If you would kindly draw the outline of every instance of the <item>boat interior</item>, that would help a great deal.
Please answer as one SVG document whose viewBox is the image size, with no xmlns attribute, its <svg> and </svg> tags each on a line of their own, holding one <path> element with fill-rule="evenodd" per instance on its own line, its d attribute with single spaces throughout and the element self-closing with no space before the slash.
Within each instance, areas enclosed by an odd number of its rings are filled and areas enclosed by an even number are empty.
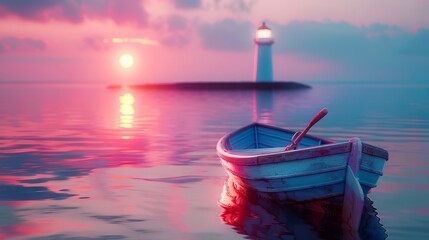
<svg viewBox="0 0 429 240">
<path fill-rule="evenodd" d="M 255 123 L 239 130 L 231 134 L 229 141 L 229 150 L 261 149 L 266 148 L 283 148 L 290 144 L 294 135 L 296 132 L 279 128 L 261 124 Z M 303 137 L 301 141 L 297 147 L 297 149 L 321 145 L 323 144 L 332 143 L 330 141 L 312 136 L 307 134 L 307 135 Z"/>
</svg>

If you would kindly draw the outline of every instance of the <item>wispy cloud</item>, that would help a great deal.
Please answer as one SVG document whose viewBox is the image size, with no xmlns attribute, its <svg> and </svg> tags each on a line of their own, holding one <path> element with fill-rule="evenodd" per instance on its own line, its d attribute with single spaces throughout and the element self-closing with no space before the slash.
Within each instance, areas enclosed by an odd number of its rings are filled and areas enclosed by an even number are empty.
<svg viewBox="0 0 429 240">
<path fill-rule="evenodd" d="M 172 1 L 176 8 L 185 9 L 192 9 L 201 7 L 201 0 L 172 0 Z"/>
<path fill-rule="evenodd" d="M 192 25 L 187 18 L 176 14 L 166 16 L 160 23 L 160 31 L 157 31 L 160 33 L 161 43 L 166 46 L 181 47 L 185 46 L 189 43 L 192 36 Z"/>
<path fill-rule="evenodd" d="M 161 44 L 157 41 L 146 37 L 142 38 L 134 37 L 127 38 L 129 37 L 115 37 L 111 38 L 93 37 L 86 37 L 83 39 L 83 43 L 87 46 L 94 50 L 108 50 L 111 45 L 122 44 L 146 45 L 151 46 Z"/>
<path fill-rule="evenodd" d="M 81 23 L 88 19 L 105 20 L 111 20 L 117 24 L 135 24 L 141 26 L 146 26 L 148 19 L 148 15 L 143 7 L 142 0 L 123 0 L 119 1 L 113 0 L 64 0 L 60 1 L 52 0 L 39 0 L 35 1 L 21 0 L 2 0 L 0 3 L 0 17 L 5 17 L 14 16 L 25 20 L 43 22 L 54 20 L 75 23 Z"/>
<path fill-rule="evenodd" d="M 209 49 L 231 51 L 243 51 L 251 49 L 252 45 L 252 39 L 254 28 L 252 23 L 247 21 L 238 21 L 231 19 L 225 19 L 219 22 L 211 23 L 204 23 L 200 24 L 197 28 L 199 36 L 202 40 L 204 47 Z"/>
<path fill-rule="evenodd" d="M 225 8 L 233 12 L 245 12 L 249 13 L 252 9 L 254 5 L 256 2 L 256 0 L 234 0 L 229 2 L 228 1 L 225 5 Z"/>
<path fill-rule="evenodd" d="M 405 75 L 406 71 L 413 69 L 417 72 L 422 72 L 429 73 L 429 29 L 424 29 L 414 32 L 407 31 L 399 27 L 385 24 L 374 24 L 367 26 L 356 26 L 342 22 L 293 22 L 286 25 L 272 25 L 275 32 L 277 43 L 274 48 L 280 52 L 302 58 L 307 59 L 315 58 L 329 61 L 346 66 L 350 69 L 358 69 L 364 71 L 369 71 L 374 70 L 388 72 L 393 72 L 400 71 Z M 426 67 L 418 65 L 426 62 Z"/>
<path fill-rule="evenodd" d="M 326 22 L 293 22 L 285 25 L 273 24 L 273 28 L 277 42 L 273 49 L 279 52 L 307 60 L 312 59 L 327 61 L 342 66 L 341 77 L 350 78 L 380 79 L 403 80 L 408 77 L 412 80 L 423 80 L 429 76 L 429 29 L 422 29 L 415 32 L 411 32 L 396 26 L 384 24 L 374 24 L 367 26 L 356 26 L 343 22 Z"/>
<path fill-rule="evenodd" d="M 106 39 L 103 41 L 107 42 L 111 41 L 110 42 L 115 44 L 126 43 L 132 43 L 144 45 L 158 45 L 159 43 L 160 42 L 147 38 L 122 38 L 116 37 L 114 38 L 110 39 L 112 40 Z"/>
<path fill-rule="evenodd" d="M 6 37 L 2 38 L 0 38 L 0 53 L 3 52 L 19 51 L 26 50 L 43 50 L 46 48 L 47 44 L 43 41 L 38 39 L 26 38 Z"/>
</svg>

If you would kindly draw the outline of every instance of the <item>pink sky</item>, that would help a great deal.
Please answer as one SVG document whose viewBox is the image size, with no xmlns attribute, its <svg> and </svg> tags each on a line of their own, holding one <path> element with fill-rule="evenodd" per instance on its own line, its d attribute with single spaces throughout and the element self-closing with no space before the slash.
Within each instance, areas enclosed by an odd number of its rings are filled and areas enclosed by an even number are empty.
<svg viewBox="0 0 429 240">
<path fill-rule="evenodd" d="M 263 0 L 130 0 L 82 1 L 66 0 L 62 1 L 46 0 L 33 1 L 15 0 L 0 1 L 0 81 L 25 81 L 121 83 L 134 83 L 192 81 L 240 81 L 252 79 L 253 59 L 253 38 L 255 29 L 264 21 L 272 28 L 275 40 L 273 47 L 274 63 L 274 79 L 280 80 L 308 82 L 313 81 L 358 81 L 425 82 L 429 75 L 429 1 L 423 0 L 396 1 L 386 0 L 375 1 L 363 0 L 341 1 L 337 0 L 317 1 Z M 120 68 L 118 60 L 123 53 L 130 53 L 135 59 L 135 65 L 129 69 Z M 114 43 L 121 38 L 123 43 Z"/>
</svg>

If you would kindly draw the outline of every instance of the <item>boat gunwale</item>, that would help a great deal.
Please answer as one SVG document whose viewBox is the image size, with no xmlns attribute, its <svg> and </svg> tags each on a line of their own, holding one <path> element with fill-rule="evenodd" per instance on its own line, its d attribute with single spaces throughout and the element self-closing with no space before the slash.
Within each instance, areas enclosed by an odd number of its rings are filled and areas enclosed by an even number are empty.
<svg viewBox="0 0 429 240">
<path fill-rule="evenodd" d="M 229 152 L 224 151 L 220 152 L 218 149 L 218 154 L 220 158 L 233 164 L 238 165 L 255 165 L 275 163 L 282 162 L 291 161 L 295 161 L 318 157 L 321 157 L 329 155 L 333 155 L 350 152 L 351 148 L 351 144 L 348 142 L 341 142 L 343 143 L 328 144 L 288 151 L 270 153 L 256 154 L 251 154 L 247 155 L 243 154 L 235 154 L 233 151 Z"/>
<path fill-rule="evenodd" d="M 379 157 L 385 159 L 386 161 L 389 159 L 389 155 L 387 150 L 364 142 L 362 142 L 362 152 L 369 155 Z"/>
<path fill-rule="evenodd" d="M 256 154 L 252 154 L 234 153 L 230 146 L 229 139 L 234 135 L 249 128 L 252 128 L 256 126 L 260 126 L 294 134 L 294 131 L 256 122 L 238 129 L 224 136 L 219 140 L 216 148 L 219 156 L 224 160 L 237 165 L 254 165 L 267 164 L 288 161 L 301 160 L 311 158 L 344 153 L 351 151 L 351 145 L 350 141 L 337 143 L 334 141 L 309 135 L 304 136 L 318 140 L 325 144 L 304 148 L 288 151 Z M 381 148 L 363 142 L 362 153 L 378 157 L 388 160 L 388 152 Z"/>
</svg>

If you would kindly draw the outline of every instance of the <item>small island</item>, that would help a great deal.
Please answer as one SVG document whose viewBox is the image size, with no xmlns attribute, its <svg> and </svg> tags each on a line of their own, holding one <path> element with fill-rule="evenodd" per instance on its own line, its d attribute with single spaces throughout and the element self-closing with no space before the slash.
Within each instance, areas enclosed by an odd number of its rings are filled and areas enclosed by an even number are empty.
<svg viewBox="0 0 429 240">
<path fill-rule="evenodd" d="M 310 88 L 310 86 L 301 83 L 293 82 L 275 81 L 277 82 L 252 82 L 244 81 L 242 82 L 189 82 L 167 83 L 153 83 L 134 85 L 111 85 L 107 87 L 110 89 L 118 89 L 122 88 L 143 89 L 168 90 L 282 90 L 303 89 Z"/>
</svg>

